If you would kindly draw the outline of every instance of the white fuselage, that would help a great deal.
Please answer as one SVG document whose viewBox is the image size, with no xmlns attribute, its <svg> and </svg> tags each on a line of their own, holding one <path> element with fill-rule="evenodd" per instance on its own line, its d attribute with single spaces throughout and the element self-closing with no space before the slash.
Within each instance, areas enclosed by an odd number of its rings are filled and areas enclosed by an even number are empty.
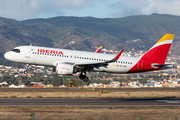
<svg viewBox="0 0 180 120">
<path fill-rule="evenodd" d="M 79 64 L 83 63 L 82 64 L 88 63 L 86 64 L 101 63 L 110 60 L 116 56 L 117 55 L 107 54 L 97 53 L 80 51 L 72 50 L 61 49 L 44 47 L 32 46 L 21 46 L 14 48 L 20 50 L 20 52 L 18 52 L 10 51 L 4 54 L 5 58 L 11 61 L 17 62 L 20 63 L 36 65 L 48 66 L 55 67 L 57 63 L 67 63 L 73 65 Z M 108 66 L 104 67 L 99 67 L 98 69 L 99 71 L 115 73 L 126 73 L 141 59 L 138 57 L 132 57 L 120 56 L 119 60 L 115 61 L 117 62 L 108 63 Z"/>
</svg>

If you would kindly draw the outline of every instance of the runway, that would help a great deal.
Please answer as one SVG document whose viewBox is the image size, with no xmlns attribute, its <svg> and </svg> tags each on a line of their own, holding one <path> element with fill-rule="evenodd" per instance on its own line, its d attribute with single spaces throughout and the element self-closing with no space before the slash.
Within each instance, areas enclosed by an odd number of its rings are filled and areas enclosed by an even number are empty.
<svg viewBox="0 0 180 120">
<path fill-rule="evenodd" d="M 154 91 L 159 92 L 180 92 L 180 87 L 176 87 L 178 88 L 93 88 L 95 89 L 91 88 L 0 88 L 0 92 L 99 92 L 100 90 L 104 90 L 104 91 L 106 90 L 110 92 L 147 92 L 145 91 L 152 92 Z"/>
<path fill-rule="evenodd" d="M 72 107 L 118 107 L 116 108 L 121 107 L 180 107 L 180 98 L 164 98 L 140 99 L 132 99 L 114 98 L 0 98 L 0 107 L 61 107 L 59 106 L 63 107 L 67 106 Z"/>
</svg>

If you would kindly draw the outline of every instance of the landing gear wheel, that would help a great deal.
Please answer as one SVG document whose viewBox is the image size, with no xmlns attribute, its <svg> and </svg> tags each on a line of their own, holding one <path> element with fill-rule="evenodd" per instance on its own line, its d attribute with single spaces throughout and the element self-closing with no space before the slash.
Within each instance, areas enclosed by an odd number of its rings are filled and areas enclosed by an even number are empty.
<svg viewBox="0 0 180 120">
<path fill-rule="evenodd" d="M 28 73 L 26 69 L 24 72 L 26 75 Z"/>
<path fill-rule="evenodd" d="M 81 75 L 80 73 L 79 78 L 83 80 L 85 82 L 86 82 L 90 79 L 86 76 L 86 69 L 85 67 L 82 71 L 81 69 Z"/>
<path fill-rule="evenodd" d="M 83 79 L 84 75 L 80 74 L 79 77 L 81 79 Z"/>
<path fill-rule="evenodd" d="M 89 80 L 87 76 L 84 76 L 83 81 L 86 82 Z"/>
</svg>

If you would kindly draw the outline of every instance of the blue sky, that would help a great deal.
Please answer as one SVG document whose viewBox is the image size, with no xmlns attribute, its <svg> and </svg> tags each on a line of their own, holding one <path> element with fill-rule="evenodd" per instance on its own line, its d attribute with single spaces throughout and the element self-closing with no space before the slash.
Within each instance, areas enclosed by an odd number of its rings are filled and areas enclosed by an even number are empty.
<svg viewBox="0 0 180 120">
<path fill-rule="evenodd" d="M 180 0 L 0 0 L 0 15 L 1 17 L 12 18 L 18 20 L 23 20 L 37 18 L 46 18 L 60 16 L 73 16 L 84 17 L 89 16 L 99 18 L 119 18 L 128 16 L 133 15 L 148 15 L 154 13 L 165 14 L 169 14 L 176 15 L 180 16 Z"/>
</svg>

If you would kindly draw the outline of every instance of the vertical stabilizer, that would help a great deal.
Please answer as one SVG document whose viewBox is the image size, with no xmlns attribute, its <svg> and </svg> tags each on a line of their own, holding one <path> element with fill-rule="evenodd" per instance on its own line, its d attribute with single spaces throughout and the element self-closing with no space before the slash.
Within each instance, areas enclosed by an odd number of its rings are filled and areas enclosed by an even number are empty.
<svg viewBox="0 0 180 120">
<path fill-rule="evenodd" d="M 150 50 L 142 56 L 142 59 L 146 59 L 158 61 L 164 63 L 165 63 L 166 58 L 168 54 L 170 48 L 174 37 L 176 35 L 172 34 L 166 34 L 151 48 L 150 49 Z"/>
</svg>

